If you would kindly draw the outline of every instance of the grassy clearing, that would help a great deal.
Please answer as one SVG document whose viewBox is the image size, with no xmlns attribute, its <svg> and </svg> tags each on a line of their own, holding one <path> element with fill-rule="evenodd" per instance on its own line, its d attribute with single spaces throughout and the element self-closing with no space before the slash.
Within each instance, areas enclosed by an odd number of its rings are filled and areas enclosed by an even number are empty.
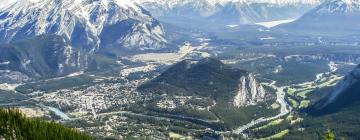
<svg viewBox="0 0 360 140">
<path fill-rule="evenodd" d="M 289 114 L 291 115 L 288 115 L 286 119 L 288 120 L 292 120 L 294 118 L 293 114 Z"/>
<path fill-rule="evenodd" d="M 341 79 L 343 77 L 336 76 L 338 75 L 334 75 L 332 76 L 328 79 L 323 82 L 322 81 L 320 85 L 317 86 L 320 88 L 326 87 L 333 86 L 337 83 L 337 81 Z"/>
<path fill-rule="evenodd" d="M 297 108 L 299 106 L 298 102 L 291 98 L 289 98 L 289 100 L 291 104 L 292 107 Z"/>
<path fill-rule="evenodd" d="M 296 89 L 292 88 L 287 88 L 287 93 L 292 96 L 294 96 L 294 94 L 296 91 Z"/>
<path fill-rule="evenodd" d="M 258 139 L 259 140 L 269 140 L 274 139 L 281 138 L 289 133 L 289 130 L 287 129 L 285 130 L 284 130 L 272 136 L 264 138 Z"/>
<path fill-rule="evenodd" d="M 189 136 L 185 136 L 172 132 L 170 132 L 169 135 L 170 139 L 181 140 L 189 140 L 193 139 L 193 138 Z"/>
<path fill-rule="evenodd" d="M 297 92 L 297 96 L 299 96 L 305 99 L 307 97 L 306 94 L 312 91 L 312 89 L 310 90 L 304 90 L 298 93 Z"/>
<path fill-rule="evenodd" d="M 276 109 L 280 108 L 280 105 L 277 103 L 275 103 L 271 105 L 272 109 Z"/>
<path fill-rule="evenodd" d="M 308 100 L 303 100 L 302 102 L 301 100 L 300 107 L 301 108 L 307 108 L 309 105 L 310 101 Z"/>
<path fill-rule="evenodd" d="M 303 121 L 303 118 L 298 118 L 294 120 L 291 120 L 290 124 L 292 125 L 299 122 Z"/>
<path fill-rule="evenodd" d="M 283 121 L 285 120 L 283 119 L 278 119 L 273 121 L 272 121 L 266 125 L 256 128 L 254 129 L 257 130 L 264 129 L 270 126 L 278 125 L 279 124 Z"/>
</svg>

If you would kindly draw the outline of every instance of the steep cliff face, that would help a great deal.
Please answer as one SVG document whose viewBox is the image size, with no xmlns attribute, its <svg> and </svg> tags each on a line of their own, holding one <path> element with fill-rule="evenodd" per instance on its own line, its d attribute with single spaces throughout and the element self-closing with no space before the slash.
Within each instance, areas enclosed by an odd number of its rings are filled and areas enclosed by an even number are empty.
<svg viewBox="0 0 360 140">
<path fill-rule="evenodd" d="M 235 107 L 239 107 L 251 105 L 255 105 L 260 102 L 264 101 L 265 96 L 266 94 L 264 89 L 261 84 L 258 83 L 255 78 L 253 74 L 250 74 L 246 76 L 242 76 L 240 79 L 240 82 L 238 91 L 234 99 L 233 103 Z"/>
<path fill-rule="evenodd" d="M 233 104 L 234 106 L 239 107 L 254 105 L 265 100 L 266 94 L 262 86 L 256 80 L 253 74 L 250 74 L 249 72 L 229 67 L 225 65 L 218 60 L 210 58 L 207 58 L 199 61 L 185 60 L 174 65 L 164 72 L 161 75 L 139 87 L 139 89 L 145 93 L 151 93 L 166 94 L 177 95 L 196 96 L 209 97 L 217 101 L 222 100 Z"/>
</svg>

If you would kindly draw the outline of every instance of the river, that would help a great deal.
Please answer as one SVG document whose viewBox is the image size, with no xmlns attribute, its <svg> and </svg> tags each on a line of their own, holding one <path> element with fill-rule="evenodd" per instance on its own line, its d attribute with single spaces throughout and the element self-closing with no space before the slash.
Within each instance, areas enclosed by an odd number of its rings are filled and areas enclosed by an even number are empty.
<svg viewBox="0 0 360 140">
<path fill-rule="evenodd" d="M 49 110 L 54 112 L 56 115 L 60 117 L 64 120 L 71 120 L 71 118 L 64 113 L 58 109 L 53 107 L 46 106 Z"/>
</svg>

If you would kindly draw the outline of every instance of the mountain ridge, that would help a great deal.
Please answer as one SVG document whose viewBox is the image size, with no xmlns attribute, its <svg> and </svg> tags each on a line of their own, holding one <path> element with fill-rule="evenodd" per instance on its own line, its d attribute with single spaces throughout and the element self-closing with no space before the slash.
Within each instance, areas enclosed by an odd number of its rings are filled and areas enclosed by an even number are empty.
<svg viewBox="0 0 360 140">
<path fill-rule="evenodd" d="M 289 0 L 281 1 L 273 0 L 269 1 L 263 0 L 205 0 L 194 1 L 188 0 L 183 1 L 175 0 L 164 0 L 160 1 L 148 0 L 139 0 L 135 2 L 137 2 L 148 10 L 152 12 L 155 17 L 166 20 L 168 17 L 172 20 L 177 19 L 174 17 L 179 17 L 193 19 L 200 19 L 214 23 L 229 24 L 253 24 L 259 22 L 271 21 L 276 20 L 281 20 L 300 17 L 302 15 L 308 10 L 320 4 L 320 0 L 308 0 L 304 1 L 298 0 Z"/>
<path fill-rule="evenodd" d="M 78 47 L 88 51 L 95 51 L 101 46 L 116 46 L 126 48 L 162 48 L 166 42 L 164 29 L 161 24 L 142 8 L 132 2 L 117 0 L 93 1 L 78 0 L 74 1 L 66 0 L 47 0 L 41 1 L 21 0 L 13 3 L 6 7 L 0 9 L 0 26 L 3 27 L 0 31 L 0 40 L 4 42 L 8 42 L 38 35 L 45 34 L 56 34 L 64 37 L 70 41 L 74 47 Z M 111 38 L 113 42 L 103 41 L 105 31 L 110 28 L 113 32 L 117 30 L 117 34 Z M 125 26 L 129 28 L 121 28 Z"/>
<path fill-rule="evenodd" d="M 245 4 L 262 3 L 266 3 L 282 5 L 295 4 L 310 4 L 312 5 L 317 4 L 321 1 L 317 0 L 201 0 L 207 2 L 210 4 L 215 5 L 219 4 L 222 5 L 226 4 L 230 2 L 237 3 Z M 137 3 L 153 2 L 157 1 L 156 2 L 163 4 L 166 4 L 170 6 L 173 6 L 177 4 L 184 3 L 189 3 L 193 1 L 189 0 L 136 0 Z"/>
</svg>

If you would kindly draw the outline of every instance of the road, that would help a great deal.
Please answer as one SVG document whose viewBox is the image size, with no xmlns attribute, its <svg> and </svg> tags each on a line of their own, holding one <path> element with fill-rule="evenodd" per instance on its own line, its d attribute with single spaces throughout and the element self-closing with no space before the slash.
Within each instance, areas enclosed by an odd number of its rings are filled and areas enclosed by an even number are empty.
<svg viewBox="0 0 360 140">
<path fill-rule="evenodd" d="M 215 123 L 221 121 L 219 120 L 208 120 L 191 117 L 188 117 L 180 115 L 165 114 L 167 115 L 165 116 L 153 116 L 139 113 L 135 113 L 128 111 L 115 111 L 113 112 L 101 113 L 97 114 L 97 117 L 102 116 L 114 115 L 119 114 L 127 114 L 137 116 L 143 117 L 147 117 L 154 118 L 158 120 L 167 120 L 172 119 L 172 116 L 175 120 L 176 118 L 181 119 L 185 119 L 190 120 L 203 122 L 208 123 Z M 83 116 L 76 118 L 71 118 L 71 120 L 78 120 L 86 118 L 93 117 L 93 115 L 86 115 L 88 116 Z"/>
</svg>

